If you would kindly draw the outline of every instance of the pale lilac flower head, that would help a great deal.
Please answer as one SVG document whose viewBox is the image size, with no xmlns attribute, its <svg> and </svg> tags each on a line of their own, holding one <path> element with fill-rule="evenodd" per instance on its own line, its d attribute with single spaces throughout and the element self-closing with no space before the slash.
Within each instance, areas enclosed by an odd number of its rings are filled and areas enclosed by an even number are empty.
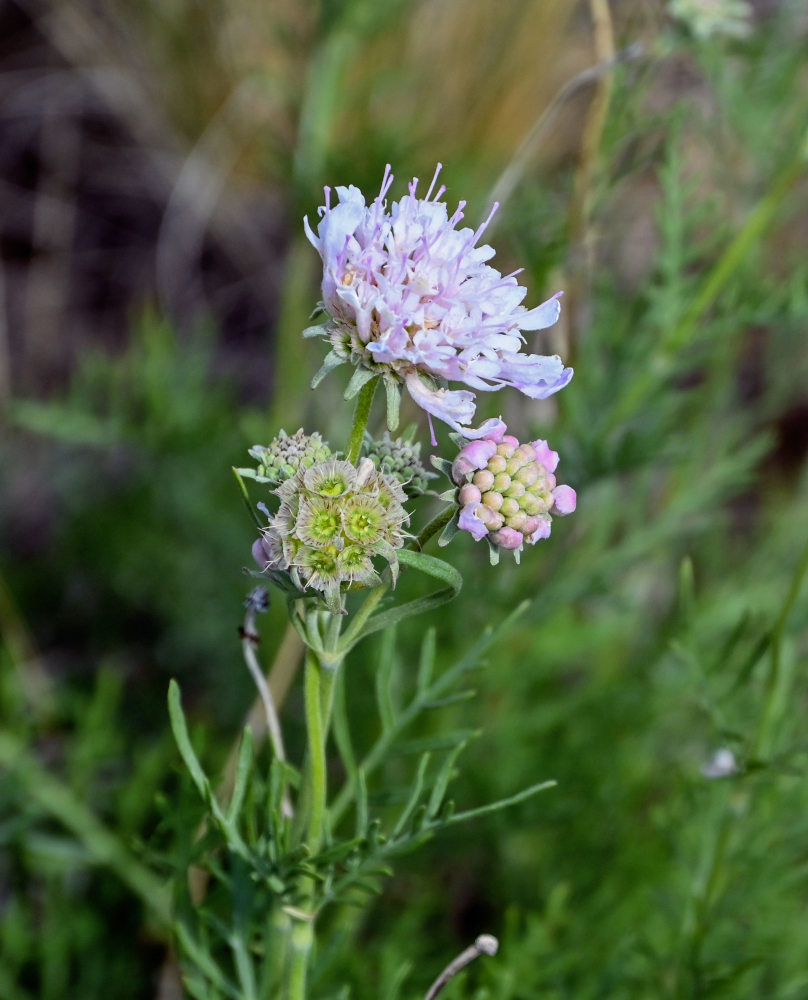
<svg viewBox="0 0 808 1000">
<path fill-rule="evenodd" d="M 442 198 L 445 186 L 436 187 L 440 165 L 424 198 L 416 197 L 417 178 L 409 184 L 409 194 L 389 205 L 385 199 L 394 178 L 387 166 L 379 195 L 368 205 L 357 187 L 336 187 L 336 204 L 328 187 L 316 235 L 305 219 L 306 234 L 323 260 L 322 298 L 330 318 L 324 329 L 333 346 L 325 370 L 344 361 L 383 377 L 393 390 L 403 383 L 417 404 L 468 438 L 488 437 L 502 421 L 488 420 L 475 430 L 470 427 L 476 408 L 474 391 L 492 391 L 508 385 L 537 400 L 563 389 L 573 375 L 559 357 L 525 353 L 523 331 L 541 330 L 555 323 L 560 311 L 558 294 L 532 310 L 521 305 L 527 291 L 517 283 L 516 272 L 505 276 L 487 264 L 495 250 L 478 242 L 497 206 L 478 229 L 457 228 L 463 218 L 464 201 L 450 217 Z M 448 389 L 450 382 L 462 383 L 466 389 Z"/>
<path fill-rule="evenodd" d="M 501 549 L 514 551 L 517 559 L 525 543 L 531 545 L 550 535 L 552 516 L 563 516 L 575 511 L 577 500 L 575 490 L 566 485 L 558 485 L 554 473 L 558 463 L 558 454 L 543 440 L 522 444 L 513 436 L 504 434 L 504 428 L 497 428 L 492 436 L 466 443 L 451 466 L 450 475 L 457 488 L 455 496 L 458 505 L 457 528 L 468 531 L 476 540 L 487 539 L 494 560 Z"/>
</svg>

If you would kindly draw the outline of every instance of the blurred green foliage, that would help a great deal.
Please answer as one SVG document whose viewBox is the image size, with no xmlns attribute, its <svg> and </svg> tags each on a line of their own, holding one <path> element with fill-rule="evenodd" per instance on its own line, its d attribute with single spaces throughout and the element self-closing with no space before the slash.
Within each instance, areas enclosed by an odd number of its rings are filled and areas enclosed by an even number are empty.
<svg viewBox="0 0 808 1000">
<path fill-rule="evenodd" d="M 559 786 L 505 812 L 450 829 L 407 859 L 371 911 L 339 912 L 315 973 L 316 997 L 418 997 L 448 959 L 484 930 L 501 936 L 501 950 L 452 982 L 444 996 L 478 1000 L 799 997 L 808 995 L 805 722 L 807 500 L 808 262 L 805 252 L 804 38 L 795 31 L 796 5 L 787 5 L 748 40 L 733 46 L 666 35 L 667 51 L 618 72 L 600 153 L 591 226 L 599 242 L 568 332 L 576 378 L 551 407 L 525 406 L 512 413 L 560 452 L 565 480 L 578 488 L 579 510 L 515 567 L 488 568 L 486 554 L 459 537 L 448 552 L 467 580 L 460 599 L 398 636 L 396 674 L 404 688 L 427 624 L 437 626 L 439 671 L 463 655 L 487 619 L 498 621 L 527 596 L 533 603 L 473 676 L 477 695 L 424 716 L 409 735 L 416 746 L 453 727 L 482 730 L 465 751 L 454 787 L 459 809 L 472 808 L 548 778 Z M 211 334 L 181 339 L 150 314 L 137 324 L 124 355 L 84 357 L 63 400 L 13 399 L 0 455 L 1 533 L 11 542 L 0 557 L 0 764 L 0 994 L 14 1000 L 154 996 L 167 957 L 161 880 L 191 860 L 199 809 L 169 739 L 165 695 L 169 677 L 179 678 L 194 721 L 193 744 L 211 775 L 220 771 L 254 695 L 236 644 L 252 532 L 227 466 L 244 464 L 246 447 L 303 423 L 339 441 L 347 429 L 332 422 L 334 386 L 305 401 L 286 392 L 281 416 L 241 405 L 236 388 L 219 377 Z M 361 19 L 348 38 L 341 4 L 325 4 L 315 26 L 314 72 L 333 76 L 312 86 L 296 166 L 272 166 L 297 196 L 333 162 L 345 183 L 382 175 L 373 134 L 354 176 L 329 130 L 346 107 L 329 105 L 346 58 L 392 30 L 382 15 Z M 524 280 L 535 291 L 577 273 L 566 222 L 573 170 L 563 165 L 539 183 L 527 178 L 506 207 L 494 242 L 528 269 Z M 379 730 L 374 687 L 383 640 L 373 638 L 352 653 L 344 683 L 356 752 L 370 747 Z M 469 180 L 476 211 L 491 170 L 491 149 L 467 150 L 446 172 Z M 699 109 L 676 99 L 675 83 L 660 79 L 664 65 L 684 66 L 698 83 Z M 709 781 L 701 771 L 719 747 L 733 750 L 739 774 Z M 317 294 L 303 279 L 290 282 L 286 316 L 305 315 Z M 273 606 L 263 626 L 266 661 L 280 642 L 283 610 Z M 302 362 L 292 319 L 281 326 L 276 354 Z M 284 710 L 293 753 L 300 745 L 300 699 L 294 692 Z M 392 787 L 412 771 L 413 757 L 404 752 L 390 761 L 383 779 Z"/>
</svg>

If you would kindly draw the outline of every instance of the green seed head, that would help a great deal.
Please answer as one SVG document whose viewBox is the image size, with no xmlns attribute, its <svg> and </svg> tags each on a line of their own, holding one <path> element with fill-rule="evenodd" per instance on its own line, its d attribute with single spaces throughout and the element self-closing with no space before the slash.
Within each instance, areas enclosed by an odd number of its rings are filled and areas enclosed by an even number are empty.
<svg viewBox="0 0 808 1000">
<path fill-rule="evenodd" d="M 317 547 L 322 547 L 334 542 L 341 534 L 341 521 L 340 514 L 333 501 L 328 501 L 317 496 L 307 500 L 301 501 L 300 507 L 296 521 L 296 532 L 298 536 L 304 543 Z"/>
<path fill-rule="evenodd" d="M 387 526 L 387 515 L 384 507 L 374 498 L 367 496 L 356 496 L 344 505 L 342 511 L 342 521 L 345 533 L 348 538 L 364 546 L 371 546 L 383 537 Z"/>
<path fill-rule="evenodd" d="M 318 464 L 306 470 L 303 476 L 303 482 L 307 490 L 318 495 L 329 498 L 336 498 L 344 496 L 356 481 L 357 470 L 350 462 L 332 459 Z"/>
<path fill-rule="evenodd" d="M 344 611 L 344 594 L 347 589 L 375 584 L 379 577 L 372 560 L 377 557 L 387 561 L 396 573 L 398 562 L 395 550 L 403 546 L 405 535 L 403 527 L 409 517 L 401 503 L 406 498 L 401 484 L 391 477 L 378 471 L 370 459 L 364 457 L 357 467 L 346 461 L 330 458 L 297 472 L 293 478 L 281 484 L 275 491 L 281 502 L 277 514 L 271 519 L 273 530 L 282 545 L 283 563 L 278 568 L 287 574 L 294 585 L 302 589 L 319 591 L 329 610 L 336 614 Z"/>
</svg>

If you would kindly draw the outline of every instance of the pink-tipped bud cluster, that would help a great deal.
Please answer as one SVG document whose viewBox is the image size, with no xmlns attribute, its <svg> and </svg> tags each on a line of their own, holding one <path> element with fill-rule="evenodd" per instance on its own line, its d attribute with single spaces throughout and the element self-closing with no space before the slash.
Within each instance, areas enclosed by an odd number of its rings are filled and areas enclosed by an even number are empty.
<svg viewBox="0 0 808 1000">
<path fill-rule="evenodd" d="M 560 457 L 542 440 L 521 444 L 514 436 L 505 434 L 503 428 L 490 436 L 469 442 L 463 447 L 452 465 L 452 479 L 458 487 L 457 501 L 461 508 L 458 520 L 459 528 L 469 531 L 477 541 L 485 537 L 496 547 L 519 552 L 524 543 L 531 544 L 550 535 L 553 515 L 564 515 L 574 512 L 576 505 L 576 493 L 571 487 L 557 484 L 554 474 Z"/>
</svg>

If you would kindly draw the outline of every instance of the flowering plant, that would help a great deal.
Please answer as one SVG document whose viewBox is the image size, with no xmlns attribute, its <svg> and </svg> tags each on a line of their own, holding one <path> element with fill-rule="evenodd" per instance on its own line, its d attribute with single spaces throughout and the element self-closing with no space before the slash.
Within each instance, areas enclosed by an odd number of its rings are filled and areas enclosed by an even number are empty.
<svg viewBox="0 0 808 1000">
<path fill-rule="evenodd" d="M 257 686 L 273 757 L 267 780 L 253 764 L 254 736 L 246 728 L 229 786 L 216 796 L 193 750 L 175 683 L 168 702 L 177 744 L 207 808 L 206 833 L 197 843 L 200 879 L 185 899 L 180 941 L 187 981 L 195 995 L 262 996 L 299 1000 L 309 996 L 318 922 L 327 908 L 353 899 L 360 886 L 386 872 L 390 858 L 449 824 L 504 806 L 548 787 L 545 781 L 502 801 L 456 814 L 446 792 L 465 737 L 449 737 L 450 750 L 436 769 L 427 751 L 418 764 L 405 805 L 392 822 L 371 812 L 366 783 L 414 716 L 445 698 L 496 633 L 489 631 L 469 656 L 433 680 L 434 640 L 425 637 L 415 695 L 410 704 L 397 710 L 388 695 L 381 695 L 382 736 L 360 764 L 352 749 L 342 684 L 344 657 L 363 639 L 454 598 L 463 582 L 456 568 L 423 550 L 435 535 L 443 547 L 459 532 L 487 542 L 493 564 L 503 549 L 515 554 L 549 536 L 553 517 L 575 511 L 576 491 L 555 481 L 559 455 L 543 440 L 520 443 L 497 417 L 472 427 L 475 391 L 515 388 L 531 398 L 543 398 L 565 387 L 573 373 L 558 357 L 523 353 L 524 332 L 549 327 L 560 315 L 558 294 L 532 310 L 521 305 L 526 290 L 487 264 L 495 251 L 477 243 L 486 226 L 458 229 L 464 202 L 449 216 L 435 175 L 424 199 L 416 198 L 417 180 L 410 182 L 408 195 L 388 207 L 385 199 L 393 180 L 388 166 L 379 196 L 368 206 L 356 187 L 338 188 L 334 206 L 328 192 L 316 235 L 306 220 L 306 233 L 323 258 L 322 324 L 304 332 L 325 337 L 332 348 L 313 384 L 338 364 L 354 365 L 345 396 L 357 398 L 353 426 L 344 453 L 316 433 L 280 431 L 271 442 L 248 450 L 255 466 L 234 470 L 256 526 L 252 575 L 278 588 L 287 600 L 291 632 L 305 656 L 304 698 L 308 752 L 300 770 L 288 761 L 276 701 L 256 659 L 256 618 L 268 605 L 263 585 L 249 595 L 241 642 L 246 662 Z M 452 487 L 439 495 L 428 488 L 435 475 L 421 463 L 420 444 L 408 436 L 394 438 L 401 385 L 427 414 L 451 426 L 454 456 L 431 455 L 431 464 L 449 478 Z M 206 922 L 202 901 L 212 880 L 234 897 L 233 925 Z M 438 589 L 412 600 L 389 601 L 404 570 L 418 571 L 438 582 Z M 482 934 L 438 979 L 428 995 L 434 996 L 453 972 L 479 954 L 494 954 L 496 941 Z M 387 431 L 378 439 L 367 432 L 375 390 L 381 381 L 387 389 Z M 329 795 L 326 744 L 332 726 L 345 777 L 337 795 Z M 411 500 L 428 495 L 442 502 L 433 519 L 416 532 Z M 231 968 L 215 963 L 203 943 L 214 931 L 229 946 Z M 391 667 L 383 661 L 378 666 L 382 693 Z M 244 481 L 253 480 L 262 493 L 256 505 Z M 345 813 L 354 812 L 354 834 L 344 831 Z M 244 935 L 253 918 L 263 930 Z"/>
</svg>

